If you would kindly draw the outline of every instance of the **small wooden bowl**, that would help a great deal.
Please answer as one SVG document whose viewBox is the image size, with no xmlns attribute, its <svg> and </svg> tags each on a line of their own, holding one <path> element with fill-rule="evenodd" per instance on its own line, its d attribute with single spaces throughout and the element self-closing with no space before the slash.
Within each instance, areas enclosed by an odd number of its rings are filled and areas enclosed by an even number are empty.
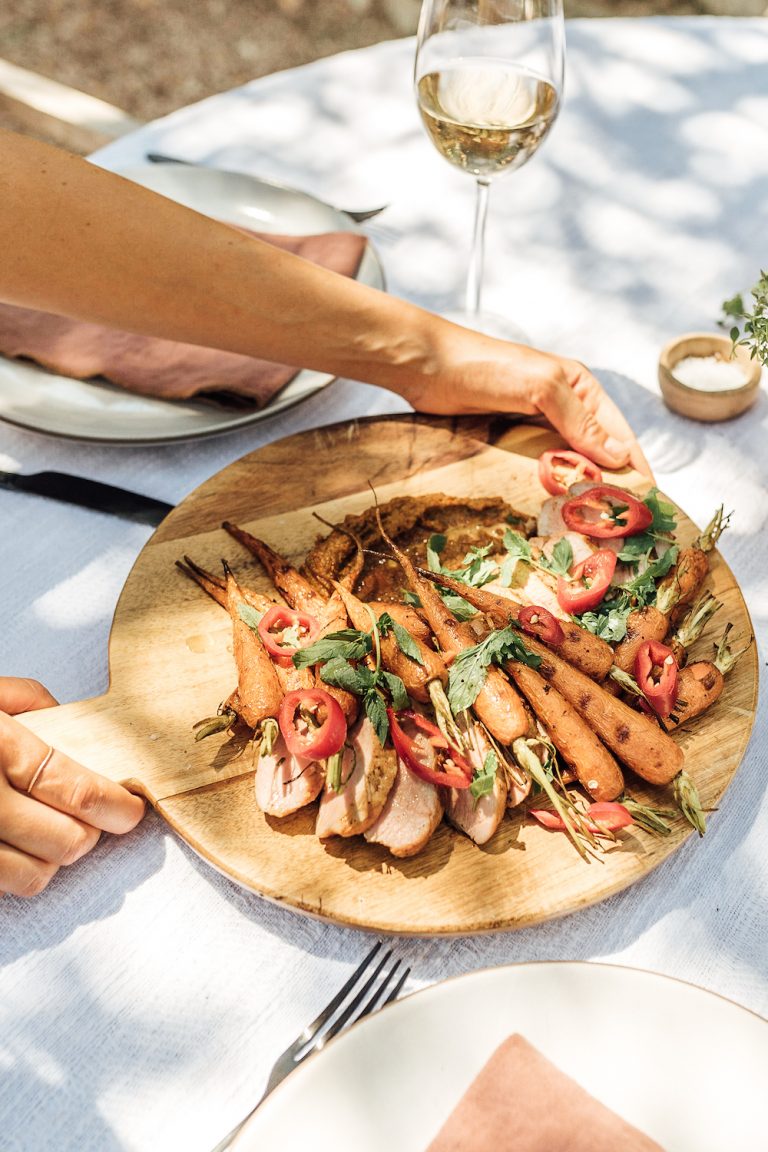
<svg viewBox="0 0 768 1152">
<path fill-rule="evenodd" d="M 661 392 L 667 406 L 677 413 L 700 421 L 713 422 L 731 419 L 745 412 L 756 400 L 760 385 L 762 368 L 759 362 L 751 359 L 745 349 L 739 347 L 732 353 L 732 342 L 728 336 L 709 333 L 691 333 L 675 339 L 664 347 L 659 358 L 658 375 Z M 724 361 L 736 360 L 744 370 L 745 384 L 730 389 L 710 391 L 689 386 L 674 376 L 674 368 L 682 360 L 690 356 L 715 357 Z"/>
</svg>

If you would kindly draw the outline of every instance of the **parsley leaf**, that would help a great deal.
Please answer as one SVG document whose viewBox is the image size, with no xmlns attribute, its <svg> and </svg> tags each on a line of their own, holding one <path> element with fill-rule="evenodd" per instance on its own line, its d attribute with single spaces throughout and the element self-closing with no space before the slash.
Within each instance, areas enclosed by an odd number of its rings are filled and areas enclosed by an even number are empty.
<svg viewBox="0 0 768 1152">
<path fill-rule="evenodd" d="M 512 561 L 522 560 L 529 563 L 532 561 L 532 552 L 531 547 L 527 540 L 521 534 L 510 529 L 506 529 L 504 533 L 503 540 L 504 546 L 508 554 L 508 558 Z"/>
<path fill-rule="evenodd" d="M 643 501 L 652 514 L 652 522 L 646 531 L 650 536 L 667 536 L 673 534 L 677 526 L 674 505 L 660 499 L 657 488 L 653 488 L 646 496 Z"/>
<path fill-rule="evenodd" d="M 332 633 L 295 653 L 292 658 L 294 666 L 299 669 L 320 663 L 326 663 L 336 658 L 347 660 L 360 660 L 372 651 L 372 640 L 369 633 L 353 629 L 344 629 L 337 632 Z"/>
<path fill-rule="evenodd" d="M 368 718 L 373 726 L 380 744 L 384 748 L 389 732 L 389 726 L 385 701 L 377 690 L 373 688 L 365 693 L 362 700 L 365 711 Z"/>
<path fill-rule="evenodd" d="M 561 538 L 554 545 L 551 558 L 542 554 L 539 562 L 539 566 L 557 575 L 567 576 L 573 564 L 573 551 L 571 543 L 566 538 Z"/>
<path fill-rule="evenodd" d="M 481 769 L 475 771 L 470 787 L 470 791 L 475 800 L 479 800 L 482 796 L 490 794 L 493 790 L 496 778 L 498 766 L 498 758 L 495 752 L 492 750 L 487 753 Z"/>
<path fill-rule="evenodd" d="M 264 614 L 249 604 L 243 602 L 238 605 L 237 611 L 240 618 L 253 632 L 258 632 L 258 625 Z"/>
<path fill-rule="evenodd" d="M 585 612 L 578 617 L 578 623 L 593 634 L 611 643 L 617 643 L 625 638 L 627 630 L 626 626 L 628 616 L 633 609 L 627 598 L 627 603 L 620 607 L 614 603 L 610 605 L 601 605 L 598 612 Z"/>
<path fill-rule="evenodd" d="M 381 670 L 380 676 L 389 691 L 392 702 L 392 706 L 395 711 L 400 711 L 410 707 L 411 702 L 404 684 L 401 678 L 394 674 L 385 670 Z"/>
<path fill-rule="evenodd" d="M 511 625 L 504 629 L 493 631 L 479 643 L 459 653 L 452 665 L 449 673 L 448 700 L 454 714 L 464 711 L 472 705 L 485 682 L 488 666 L 492 663 L 500 665 L 510 659 L 515 659 L 534 667 L 538 666 L 542 660 L 526 648 L 516 628 Z"/>
<path fill-rule="evenodd" d="M 362 696 L 374 686 L 375 680 L 375 674 L 364 665 L 355 667 L 342 657 L 334 657 L 323 666 L 320 671 L 320 678 L 326 683 L 357 695 Z"/>
<path fill-rule="evenodd" d="M 405 627 L 393 620 L 389 613 L 384 612 L 378 619 L 378 629 L 381 636 L 386 636 L 391 630 L 398 647 L 402 653 L 415 662 L 421 665 L 424 663 L 417 644 Z"/>
</svg>

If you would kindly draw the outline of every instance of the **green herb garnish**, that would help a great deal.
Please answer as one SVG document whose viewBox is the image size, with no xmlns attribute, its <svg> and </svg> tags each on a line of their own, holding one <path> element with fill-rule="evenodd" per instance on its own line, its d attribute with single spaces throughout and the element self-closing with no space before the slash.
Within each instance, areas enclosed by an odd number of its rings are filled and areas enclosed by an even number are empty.
<svg viewBox="0 0 768 1152">
<path fill-rule="evenodd" d="M 502 665 L 512 658 L 535 668 L 541 663 L 541 658 L 528 650 L 515 627 L 511 625 L 504 629 L 493 631 L 479 643 L 459 653 L 453 663 L 449 672 L 448 699 L 453 713 L 458 714 L 471 706 L 485 683 L 488 666 L 492 663 Z"/>
<path fill-rule="evenodd" d="M 423 665 L 423 661 L 417 644 L 406 628 L 393 620 L 389 613 L 384 612 L 378 619 L 378 629 L 380 636 L 384 637 L 391 631 L 401 652 L 416 663 Z"/>
<path fill-rule="evenodd" d="M 490 750 L 486 755 L 481 769 L 475 771 L 470 787 L 470 792 L 476 801 L 492 792 L 495 784 L 498 768 L 498 758 L 494 750 Z"/>
</svg>

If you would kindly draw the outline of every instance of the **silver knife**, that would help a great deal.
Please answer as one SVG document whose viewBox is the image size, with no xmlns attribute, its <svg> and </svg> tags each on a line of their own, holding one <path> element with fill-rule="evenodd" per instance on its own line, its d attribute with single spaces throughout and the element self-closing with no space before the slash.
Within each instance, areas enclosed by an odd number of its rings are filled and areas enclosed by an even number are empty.
<svg viewBox="0 0 768 1152">
<path fill-rule="evenodd" d="M 91 479 L 53 471 L 25 474 L 0 471 L 0 487 L 57 500 L 113 515 L 138 523 L 157 526 L 173 508 L 173 505 L 148 496 Z"/>
<path fill-rule="evenodd" d="M 228 172 L 248 180 L 249 174 L 218 168 L 155 152 L 149 152 L 144 155 L 149 162 L 160 164 L 176 164 L 196 168 L 206 168 L 213 171 Z M 383 205 L 376 208 L 365 210 L 352 210 L 340 208 L 334 210 L 341 212 L 357 223 L 361 223 L 374 217 L 384 211 L 387 205 Z M 259 184 L 287 191 L 295 191 L 274 181 L 253 177 L 249 177 Z M 333 208 L 334 206 L 326 205 Z"/>
</svg>

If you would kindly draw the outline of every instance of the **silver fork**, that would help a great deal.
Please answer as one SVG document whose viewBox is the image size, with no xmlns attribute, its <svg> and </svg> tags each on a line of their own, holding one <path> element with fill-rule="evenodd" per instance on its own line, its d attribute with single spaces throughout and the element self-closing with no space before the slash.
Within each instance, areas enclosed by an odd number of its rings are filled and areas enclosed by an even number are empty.
<svg viewBox="0 0 768 1152">
<path fill-rule="evenodd" d="M 318 1016 L 277 1059 L 271 1070 L 265 1090 L 251 1111 L 211 1151 L 223 1152 L 230 1147 L 234 1139 L 271 1091 L 310 1054 L 322 1050 L 326 1043 L 343 1029 L 396 999 L 409 975 L 411 968 L 405 968 L 392 986 L 402 962 L 398 959 L 385 971 L 393 955 L 391 948 L 376 960 L 383 946 L 380 940 L 364 958 L 356 970 Z"/>
</svg>

